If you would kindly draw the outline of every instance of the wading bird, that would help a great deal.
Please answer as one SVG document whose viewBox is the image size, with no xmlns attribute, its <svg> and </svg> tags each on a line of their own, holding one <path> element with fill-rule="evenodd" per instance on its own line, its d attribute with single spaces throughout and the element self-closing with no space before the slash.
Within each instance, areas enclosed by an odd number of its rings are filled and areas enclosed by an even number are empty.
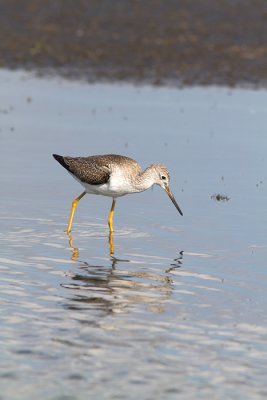
<svg viewBox="0 0 267 400">
<path fill-rule="evenodd" d="M 67 229 L 67 233 L 70 234 L 74 213 L 79 201 L 86 194 L 93 194 L 107 196 L 112 198 L 112 204 L 108 218 L 110 233 L 113 233 L 113 217 L 117 197 L 120 197 L 128 194 L 141 192 L 146 190 L 155 184 L 161 186 L 165 191 L 181 215 L 183 215 L 181 210 L 176 201 L 170 187 L 170 175 L 168 169 L 162 164 L 153 164 L 142 171 L 140 165 L 134 160 L 124 156 L 111 154 L 105 155 L 99 155 L 84 157 L 72 157 L 53 154 L 53 156 L 80 184 L 84 187 L 84 191 L 73 201 Z"/>
</svg>

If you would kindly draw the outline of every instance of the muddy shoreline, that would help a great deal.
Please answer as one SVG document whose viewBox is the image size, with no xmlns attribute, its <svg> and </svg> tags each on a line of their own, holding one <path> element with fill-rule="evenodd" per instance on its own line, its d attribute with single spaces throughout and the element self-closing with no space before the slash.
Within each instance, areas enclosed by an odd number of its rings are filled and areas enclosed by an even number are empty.
<svg viewBox="0 0 267 400">
<path fill-rule="evenodd" d="M 56 73 L 68 78 L 84 78 L 90 81 L 101 80 L 114 80 L 144 82 L 160 84 L 169 82 L 184 85 L 243 85 L 266 86 L 267 80 L 267 3 L 263 0 L 237 0 L 233 1 L 219 0 L 201 0 L 197 2 L 193 0 L 151 0 L 141 1 L 79 0 L 75 1 L 11 0 L 7 2 L 0 0 L 0 66 L 6 68 L 23 68 L 47 74 Z"/>
</svg>

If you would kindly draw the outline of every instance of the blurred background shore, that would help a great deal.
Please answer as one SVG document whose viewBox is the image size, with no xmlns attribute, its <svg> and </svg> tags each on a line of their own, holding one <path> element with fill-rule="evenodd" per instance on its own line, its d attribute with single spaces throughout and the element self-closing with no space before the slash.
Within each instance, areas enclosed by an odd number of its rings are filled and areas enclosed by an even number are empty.
<svg viewBox="0 0 267 400">
<path fill-rule="evenodd" d="M 266 86 L 267 78 L 267 2 L 263 0 L 199 0 L 148 0 L 144 1 L 106 0 L 12 0 L 6 1 L 0 0 L 0 66 L 6 68 L 24 68 L 46 73 L 57 73 L 70 78 L 83 78 L 92 81 L 103 79 L 155 83 L 153 84 L 172 83 L 186 85 L 205 84 Z"/>
</svg>

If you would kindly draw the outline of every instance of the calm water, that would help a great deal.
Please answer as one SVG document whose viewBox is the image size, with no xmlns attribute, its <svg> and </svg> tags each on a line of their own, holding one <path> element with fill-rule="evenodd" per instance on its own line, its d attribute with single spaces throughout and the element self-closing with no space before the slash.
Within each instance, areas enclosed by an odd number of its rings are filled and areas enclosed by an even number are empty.
<svg viewBox="0 0 267 400">
<path fill-rule="evenodd" d="M 0 71 L 0 180 L 1 190 L 0 213 L 1 324 L 0 337 L 0 400 L 39 399 L 59 400 L 90 399 L 207 399 L 237 399 L 266 398 L 267 352 L 267 135 L 267 91 L 214 88 L 174 89 L 78 83 L 34 78 L 26 73 Z M 172 189 L 185 215 L 180 216 L 164 192 L 159 188 L 118 200 L 114 221 L 115 254 L 113 258 L 109 257 L 107 217 L 111 203 L 111 199 L 87 195 L 79 204 L 72 229 L 73 243 L 71 248 L 65 232 L 71 201 L 83 190 L 51 156 L 52 152 L 67 155 L 85 155 L 107 153 L 125 154 L 136 159 L 144 166 L 157 162 L 165 163 L 171 171 Z M 227 195 L 231 200 L 218 202 L 210 198 L 217 193 Z"/>
</svg>

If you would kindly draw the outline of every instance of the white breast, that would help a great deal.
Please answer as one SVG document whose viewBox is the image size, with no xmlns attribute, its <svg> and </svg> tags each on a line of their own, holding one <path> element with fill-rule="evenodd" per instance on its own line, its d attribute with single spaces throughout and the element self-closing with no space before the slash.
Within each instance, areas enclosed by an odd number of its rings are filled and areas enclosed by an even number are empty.
<svg viewBox="0 0 267 400">
<path fill-rule="evenodd" d="M 127 194 L 135 192 L 134 188 L 131 186 L 130 182 L 125 174 L 119 168 L 112 171 L 109 181 L 107 183 L 99 185 L 91 185 L 84 182 L 79 181 L 84 187 L 87 193 L 100 195 L 112 197 L 118 197 L 123 196 Z"/>
</svg>

